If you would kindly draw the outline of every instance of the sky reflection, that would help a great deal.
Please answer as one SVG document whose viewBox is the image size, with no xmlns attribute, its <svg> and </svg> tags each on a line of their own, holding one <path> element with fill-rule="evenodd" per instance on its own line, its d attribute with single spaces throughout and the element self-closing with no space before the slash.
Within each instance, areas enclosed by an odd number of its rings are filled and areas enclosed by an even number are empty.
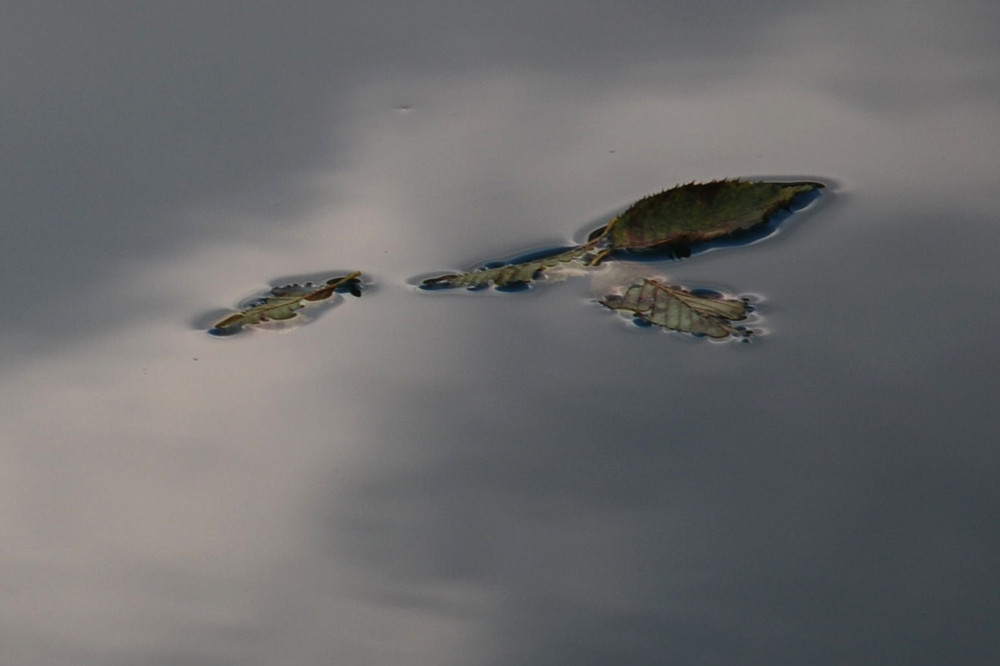
<svg viewBox="0 0 1000 666">
<path fill-rule="evenodd" d="M 435 2 L 418 10 L 382 1 L 351 8 L 323 3 L 202 3 L 186 8 L 25 4 L 2 22 L 5 212 L 0 225 L 7 291 L 19 297 L 0 334 L 0 503 L 5 598 L 0 633 L 5 656 L 18 664 L 614 663 L 992 663 L 996 659 L 996 470 L 992 286 L 998 278 L 996 4 L 966 0 L 945 10 L 924 2 L 903 13 L 889 3 L 782 3 L 720 11 L 702 3 L 592 5 Z M 724 176 L 818 177 L 837 186 L 767 241 L 659 266 L 681 282 L 758 295 L 768 335 L 749 345 L 718 345 L 629 326 L 594 303 L 585 277 L 511 296 L 420 293 L 409 279 L 568 240 L 639 197 L 679 182 Z M 192 318 L 232 304 L 284 275 L 333 274 L 363 269 L 373 287 L 304 327 L 217 340 L 192 327 Z"/>
</svg>

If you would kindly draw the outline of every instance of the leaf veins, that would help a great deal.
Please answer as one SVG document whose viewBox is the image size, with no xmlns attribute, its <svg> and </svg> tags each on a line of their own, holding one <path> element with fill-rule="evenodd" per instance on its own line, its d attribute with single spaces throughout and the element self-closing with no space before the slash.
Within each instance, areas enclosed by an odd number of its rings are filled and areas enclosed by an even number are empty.
<svg viewBox="0 0 1000 666">
<path fill-rule="evenodd" d="M 731 336 L 747 337 L 750 333 L 746 330 L 738 327 L 733 323 L 745 319 L 748 311 L 747 304 L 740 300 L 700 295 L 684 289 L 668 286 L 654 279 L 647 278 L 640 283 L 628 286 L 621 295 L 606 295 L 600 302 L 607 307 L 622 312 L 631 313 L 642 321 L 671 330 L 722 339 Z"/>
</svg>

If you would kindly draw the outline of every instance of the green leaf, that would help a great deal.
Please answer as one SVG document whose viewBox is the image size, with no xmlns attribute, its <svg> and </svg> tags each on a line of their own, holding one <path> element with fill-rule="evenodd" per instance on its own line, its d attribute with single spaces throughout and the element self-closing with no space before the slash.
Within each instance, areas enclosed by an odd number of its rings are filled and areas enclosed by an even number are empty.
<svg viewBox="0 0 1000 666">
<path fill-rule="evenodd" d="M 272 288 L 266 296 L 259 299 L 246 308 L 215 323 L 210 333 L 222 336 L 237 333 L 245 326 L 258 324 L 270 321 L 280 321 L 292 319 L 298 315 L 297 311 L 309 304 L 326 300 L 339 291 L 347 291 L 355 296 L 360 296 L 361 271 L 356 271 L 348 275 L 329 279 L 324 285 L 318 286 L 310 283 L 286 285 Z"/>
<path fill-rule="evenodd" d="M 456 274 L 449 274 L 423 280 L 422 287 L 426 289 L 465 287 L 474 289 L 493 284 L 500 287 L 528 283 L 537 279 L 548 269 L 571 263 L 585 267 L 597 265 L 614 250 L 673 249 L 678 256 L 687 256 L 690 245 L 727 236 L 765 223 L 778 211 L 789 207 L 796 197 L 823 188 L 823 184 L 816 182 L 789 182 L 743 181 L 736 179 L 681 185 L 644 198 L 630 206 L 623 214 L 592 233 L 587 243 L 552 256 L 520 263 Z"/>
<path fill-rule="evenodd" d="M 819 182 L 765 182 L 741 181 L 737 179 L 681 185 L 641 199 L 599 232 L 607 236 L 609 250 L 635 250 L 676 247 L 684 249 L 693 244 L 718 238 L 762 224 L 779 210 L 788 208 L 795 197 L 825 187 Z"/>
<path fill-rule="evenodd" d="M 630 313 L 642 321 L 671 330 L 690 333 L 720 339 L 732 336 L 746 337 L 751 333 L 733 324 L 745 319 L 748 311 L 748 305 L 740 300 L 695 294 L 685 289 L 668 286 L 654 279 L 647 278 L 640 283 L 628 286 L 621 295 L 607 295 L 600 302 L 604 305 L 617 311 Z"/>
</svg>

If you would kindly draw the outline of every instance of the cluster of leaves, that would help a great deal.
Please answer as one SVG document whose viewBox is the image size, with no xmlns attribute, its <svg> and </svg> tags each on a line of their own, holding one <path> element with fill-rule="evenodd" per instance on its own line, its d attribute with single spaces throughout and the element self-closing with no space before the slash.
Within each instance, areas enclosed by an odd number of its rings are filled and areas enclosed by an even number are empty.
<svg viewBox="0 0 1000 666">
<path fill-rule="evenodd" d="M 504 289 L 528 284 L 544 277 L 547 272 L 570 266 L 588 268 L 638 252 L 658 251 L 674 257 L 689 256 L 694 245 L 743 233 L 767 223 L 778 211 L 789 210 L 795 200 L 825 187 L 822 183 L 723 180 L 681 185 L 641 199 L 605 225 L 590 234 L 586 244 L 528 260 L 461 273 L 451 273 L 423 280 L 422 289 L 466 288 L 476 290 L 492 285 Z M 735 323 L 747 318 L 748 308 L 746 301 L 698 293 L 644 276 L 638 283 L 620 285 L 598 301 L 607 307 L 629 315 L 647 324 L 713 338 L 746 337 L 750 332 Z M 360 296 L 361 272 L 331 279 L 321 287 L 312 284 L 275 287 L 268 295 L 239 312 L 216 323 L 213 332 L 223 336 L 241 330 L 244 326 L 293 318 L 308 303 L 326 300 L 338 291 Z"/>
<path fill-rule="evenodd" d="M 571 263 L 584 268 L 596 266 L 607 259 L 653 250 L 675 257 L 690 256 L 692 246 L 745 232 L 766 223 L 779 211 L 789 209 L 794 200 L 824 187 L 818 182 L 780 182 L 721 180 L 704 183 L 688 183 L 641 199 L 607 224 L 591 233 L 586 244 L 550 256 L 525 262 L 455 274 L 448 274 L 423 280 L 422 288 L 429 289 L 465 287 L 480 288 L 491 283 L 500 287 L 525 284 L 542 278 L 547 270 L 561 267 Z M 621 293 L 604 296 L 599 302 L 612 309 L 631 314 L 643 322 L 668 329 L 716 338 L 746 337 L 750 332 L 734 323 L 746 319 L 748 306 L 741 300 L 702 295 L 682 288 L 668 286 L 654 279 L 644 278 L 641 282 L 621 286 Z"/>
</svg>

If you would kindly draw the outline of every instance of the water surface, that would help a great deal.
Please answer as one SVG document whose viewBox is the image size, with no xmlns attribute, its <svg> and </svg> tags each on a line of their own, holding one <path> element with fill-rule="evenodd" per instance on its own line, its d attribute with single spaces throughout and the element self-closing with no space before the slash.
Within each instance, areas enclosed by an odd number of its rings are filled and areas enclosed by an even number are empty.
<svg viewBox="0 0 1000 666">
<path fill-rule="evenodd" d="M 950 3 L 780 3 L 738 9 L 683 1 L 667 9 L 638 4 L 503 3 L 339 6 L 200 3 L 189 10 L 25 4 L 4 21 L 5 210 L 0 221 L 6 290 L 19 298 L 0 330 L 0 451 L 4 653 L 15 664 L 213 664 L 996 663 L 997 465 L 995 251 L 1000 243 L 997 10 L 992 2 Z M 831 185 L 821 199 L 762 242 L 655 266 L 680 283 L 755 296 L 766 334 L 750 344 L 721 344 L 633 326 L 597 305 L 583 277 L 520 294 L 421 293 L 411 279 L 541 247 L 567 244 L 637 198 L 681 182 L 726 177 L 819 178 Z M 372 288 L 303 327 L 214 339 L 191 323 L 287 276 L 336 274 L 364 269 Z"/>
</svg>

